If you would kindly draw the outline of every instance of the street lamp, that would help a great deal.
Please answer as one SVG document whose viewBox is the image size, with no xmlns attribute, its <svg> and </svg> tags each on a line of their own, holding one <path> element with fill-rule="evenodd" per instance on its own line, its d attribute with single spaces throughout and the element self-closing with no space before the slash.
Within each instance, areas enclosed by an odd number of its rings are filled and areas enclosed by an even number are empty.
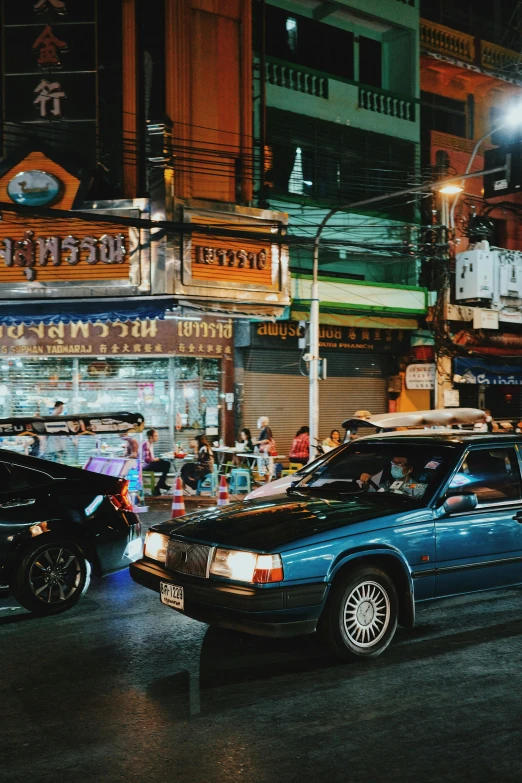
<svg viewBox="0 0 522 783">
<path fill-rule="evenodd" d="M 518 105 L 513 107 L 505 117 L 503 122 L 490 130 L 477 140 L 469 160 L 465 171 L 465 175 L 469 174 L 474 160 L 481 145 L 486 139 L 507 127 L 513 127 L 518 125 L 522 125 L 522 105 Z M 449 228 L 454 229 L 454 218 L 456 206 L 461 192 L 457 192 L 449 214 Z"/>
<path fill-rule="evenodd" d="M 487 170 L 474 172 L 470 174 L 468 165 L 468 170 L 465 175 L 459 175 L 434 183 L 427 183 L 415 187 L 389 193 L 363 200 L 340 205 L 333 208 L 327 213 L 319 225 L 314 239 L 313 258 L 313 274 L 311 292 L 310 312 L 309 349 L 309 418 L 310 460 L 315 459 L 317 448 L 319 417 L 319 284 L 319 251 L 322 232 L 330 219 L 337 211 L 347 211 L 355 208 L 367 206 L 394 198 L 423 192 L 443 189 L 448 185 L 455 185 L 457 182 L 506 170 L 506 166 L 501 166 Z"/>
</svg>

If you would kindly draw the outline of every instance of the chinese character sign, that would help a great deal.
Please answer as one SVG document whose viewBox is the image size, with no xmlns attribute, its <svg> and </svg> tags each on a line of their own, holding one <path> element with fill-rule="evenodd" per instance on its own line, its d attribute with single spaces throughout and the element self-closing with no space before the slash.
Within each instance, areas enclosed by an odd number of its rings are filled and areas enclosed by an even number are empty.
<svg viewBox="0 0 522 783">
<path fill-rule="evenodd" d="M 56 82 L 51 83 L 43 78 L 34 91 L 37 95 L 33 102 L 34 104 L 38 104 L 40 117 L 45 118 L 51 115 L 57 118 L 62 116 L 62 99 L 66 97 L 64 92 L 62 91 L 60 83 Z"/>
<path fill-rule="evenodd" d="M 66 42 L 60 40 L 54 35 L 51 27 L 48 24 L 43 31 L 38 37 L 33 45 L 33 50 L 37 55 L 37 62 L 40 67 L 61 67 L 60 52 L 66 52 L 68 47 Z"/>
</svg>

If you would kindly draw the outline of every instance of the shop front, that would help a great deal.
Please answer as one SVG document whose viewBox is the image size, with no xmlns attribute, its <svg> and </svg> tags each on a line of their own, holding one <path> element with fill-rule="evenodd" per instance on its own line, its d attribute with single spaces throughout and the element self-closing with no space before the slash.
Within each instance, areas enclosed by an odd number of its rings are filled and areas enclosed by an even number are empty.
<svg viewBox="0 0 522 783">
<path fill-rule="evenodd" d="M 258 416 L 269 416 L 279 452 L 287 455 L 293 436 L 300 427 L 308 424 L 309 379 L 305 360 L 306 348 L 299 348 L 300 323 L 295 321 L 280 321 L 238 325 L 236 332 L 236 377 L 241 394 L 243 423 L 255 433 Z M 335 428 L 341 429 L 342 420 L 360 409 L 368 410 L 373 414 L 386 412 L 389 408 L 390 377 L 397 377 L 401 357 L 410 353 L 410 333 L 407 329 L 349 326 L 323 323 L 320 328 L 320 343 L 321 357 L 326 360 L 326 379 L 320 382 L 320 418 L 319 435 L 322 440 Z"/>
<path fill-rule="evenodd" d="M 453 360 L 453 380 L 456 388 L 459 392 L 459 400 L 461 406 L 477 407 L 490 410 L 494 419 L 519 422 L 522 418 L 522 361 L 515 359 L 508 360 L 501 357 L 477 356 L 473 357 L 458 357 Z"/>
<path fill-rule="evenodd" d="M 231 399 L 233 392 L 233 324 L 231 319 L 200 316 L 173 320 L 138 317 L 112 321 L 109 314 L 97 313 L 95 317 L 69 318 L 37 320 L 27 316 L 18 318 L 16 323 L 0 323 L 0 417 L 50 414 L 57 399 L 65 402 L 65 413 L 112 411 L 138 411 L 144 416 L 146 429 L 152 427 L 159 430 L 158 453 L 172 451 L 173 444 L 181 442 L 186 449 L 192 436 L 205 431 L 213 440 L 233 437 L 233 413 Z M 90 439 L 80 439 L 78 444 L 68 444 L 70 462 L 81 464 L 95 451 L 96 443 Z M 116 436 L 103 439 L 102 448 L 117 451 L 120 445 Z"/>
</svg>

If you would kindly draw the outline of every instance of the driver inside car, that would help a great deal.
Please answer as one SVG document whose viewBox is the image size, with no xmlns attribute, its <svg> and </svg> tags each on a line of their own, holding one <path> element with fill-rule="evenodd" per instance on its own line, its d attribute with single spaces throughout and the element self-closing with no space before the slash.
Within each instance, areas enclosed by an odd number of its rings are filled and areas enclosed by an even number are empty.
<svg viewBox="0 0 522 783">
<path fill-rule="evenodd" d="M 363 472 L 359 479 L 362 488 L 370 492 L 380 492 L 389 491 L 407 494 L 416 498 L 416 490 L 421 487 L 425 490 L 425 485 L 416 484 L 411 481 L 411 475 L 413 471 L 413 467 L 409 464 L 407 457 L 399 456 L 393 456 L 389 469 L 384 469 L 372 476 L 368 472 Z"/>
</svg>

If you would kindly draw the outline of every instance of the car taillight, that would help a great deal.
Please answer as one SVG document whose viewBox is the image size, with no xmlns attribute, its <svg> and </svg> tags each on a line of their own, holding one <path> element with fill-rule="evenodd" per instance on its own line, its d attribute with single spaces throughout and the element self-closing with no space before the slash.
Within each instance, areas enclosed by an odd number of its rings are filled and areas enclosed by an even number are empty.
<svg viewBox="0 0 522 783">
<path fill-rule="evenodd" d="M 128 486 L 127 480 L 122 487 L 120 493 L 111 496 L 111 501 L 116 508 L 126 511 L 132 511 L 133 508 Z"/>
</svg>

